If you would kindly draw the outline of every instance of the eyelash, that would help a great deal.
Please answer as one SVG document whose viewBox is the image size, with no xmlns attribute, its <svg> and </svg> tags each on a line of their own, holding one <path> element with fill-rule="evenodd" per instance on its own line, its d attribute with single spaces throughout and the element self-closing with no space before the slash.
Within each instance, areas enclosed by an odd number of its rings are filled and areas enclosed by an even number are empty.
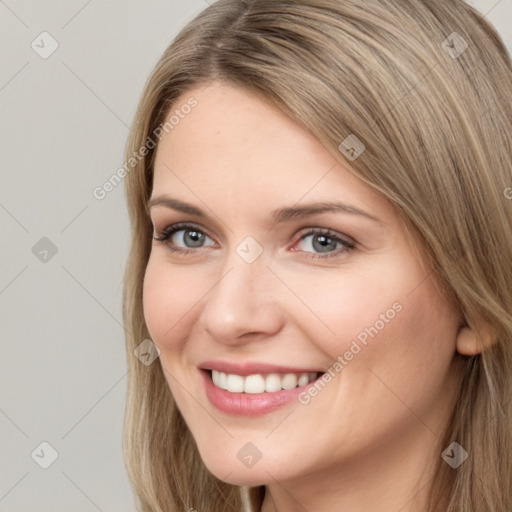
<svg viewBox="0 0 512 512">
<path fill-rule="evenodd" d="M 334 251 L 326 253 L 313 253 L 306 251 L 297 251 L 304 252 L 309 258 L 326 258 L 339 256 L 352 251 L 355 247 L 355 242 L 343 238 L 331 230 L 326 228 L 309 228 L 307 232 L 301 234 L 299 242 L 311 235 L 326 235 L 333 241 L 341 244 L 343 247 Z M 168 226 L 156 236 L 153 237 L 155 241 L 162 243 L 168 242 L 169 238 L 177 232 L 182 231 L 195 231 L 208 236 L 208 234 L 197 226 L 191 224 L 179 223 Z M 175 253 L 188 254 L 197 252 L 197 249 L 174 248 L 170 243 L 167 243 L 168 249 Z"/>
</svg>

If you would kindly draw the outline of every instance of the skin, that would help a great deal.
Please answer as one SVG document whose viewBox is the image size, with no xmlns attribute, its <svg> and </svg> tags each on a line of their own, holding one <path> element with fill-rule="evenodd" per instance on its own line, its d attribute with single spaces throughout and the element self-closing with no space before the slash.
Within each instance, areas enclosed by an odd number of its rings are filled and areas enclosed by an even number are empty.
<svg viewBox="0 0 512 512">
<path fill-rule="evenodd" d="M 395 209 L 384 197 L 344 169 L 311 134 L 253 94 L 230 85 L 217 82 L 185 92 L 172 109 L 195 97 L 199 104 L 161 139 L 157 149 L 152 197 L 164 194 L 199 207 L 209 216 L 206 220 L 159 205 L 149 210 L 156 237 L 172 223 L 191 222 L 206 235 L 202 247 L 192 247 L 186 228 L 166 242 L 154 241 L 145 276 L 143 298 L 145 318 L 168 383 L 207 468 L 218 478 L 237 485 L 267 485 L 263 512 L 304 510 L 327 511 L 417 512 L 425 509 L 425 496 L 434 466 L 445 447 L 438 446 L 441 432 L 454 405 L 461 375 L 460 354 L 475 351 L 473 335 L 439 290 L 439 285 L 406 235 Z M 207 399 L 197 366 L 205 360 L 258 361 L 304 368 L 328 368 L 347 351 L 358 334 L 374 324 L 397 302 L 403 307 L 306 406 L 295 401 L 271 413 L 255 417 L 240 417 L 219 412 Z M 378 222 L 353 214 L 329 212 L 273 224 L 270 215 L 274 209 L 319 201 L 343 201 L 376 217 Z M 356 243 L 351 251 L 334 242 L 327 253 L 320 252 L 314 235 L 303 236 L 307 228 L 327 228 Z M 250 265 L 236 253 L 236 247 L 249 235 L 262 247 L 263 253 Z M 253 443 L 263 455 L 255 465 L 246 468 L 236 454 L 247 442 Z M 192 253 L 171 252 L 170 244 Z"/>
</svg>

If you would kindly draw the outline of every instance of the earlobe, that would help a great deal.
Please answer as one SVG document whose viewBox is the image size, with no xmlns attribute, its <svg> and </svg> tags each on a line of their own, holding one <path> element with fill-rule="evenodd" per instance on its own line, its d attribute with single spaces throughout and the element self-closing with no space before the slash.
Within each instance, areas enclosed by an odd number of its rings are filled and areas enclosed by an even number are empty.
<svg viewBox="0 0 512 512">
<path fill-rule="evenodd" d="M 474 330 L 467 326 L 465 326 L 460 328 L 457 337 L 456 347 L 458 352 L 463 355 L 472 356 L 481 353 L 484 347 L 482 345 L 479 341 L 477 333 Z"/>
<path fill-rule="evenodd" d="M 495 337 L 489 325 L 485 324 L 480 326 L 480 328 L 475 327 L 471 327 L 466 324 L 460 328 L 457 336 L 456 347 L 458 352 L 463 355 L 472 356 L 482 353 L 482 351 L 489 347 L 494 343 Z"/>
</svg>

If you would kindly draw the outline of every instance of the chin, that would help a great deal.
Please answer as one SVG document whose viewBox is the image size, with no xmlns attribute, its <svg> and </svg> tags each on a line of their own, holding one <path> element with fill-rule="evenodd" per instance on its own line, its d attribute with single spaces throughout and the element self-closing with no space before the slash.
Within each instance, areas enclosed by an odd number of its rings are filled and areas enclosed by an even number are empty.
<svg viewBox="0 0 512 512">
<path fill-rule="evenodd" d="M 232 485 L 243 486 L 251 486 L 251 487 L 270 484 L 272 480 L 271 476 L 272 470 L 267 472 L 265 467 L 259 463 L 252 467 L 246 467 L 236 459 L 234 461 L 222 460 L 219 456 L 213 460 L 203 459 L 204 464 L 210 473 L 220 480 Z"/>
</svg>

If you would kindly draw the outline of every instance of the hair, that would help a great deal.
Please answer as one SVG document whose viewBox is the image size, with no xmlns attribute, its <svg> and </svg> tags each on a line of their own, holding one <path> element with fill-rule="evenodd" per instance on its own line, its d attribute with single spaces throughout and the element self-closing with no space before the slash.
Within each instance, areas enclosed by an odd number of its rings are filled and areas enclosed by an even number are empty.
<svg viewBox="0 0 512 512">
<path fill-rule="evenodd" d="M 501 512 L 512 510 L 512 187 L 512 63 L 500 36 L 481 14 L 461 0 L 292 0 L 221 0 L 209 6 L 183 28 L 163 54 L 145 85 L 126 146 L 126 161 L 145 148 L 145 153 L 126 175 L 125 189 L 131 226 L 131 245 L 124 277 L 123 307 L 129 373 L 123 442 L 126 466 L 141 512 L 184 511 L 192 507 L 202 512 L 259 511 L 264 497 L 264 486 L 242 487 L 223 482 L 210 473 L 202 461 L 192 435 L 176 405 L 159 363 L 146 366 L 134 358 L 133 351 L 149 334 L 144 320 L 142 285 L 151 249 L 152 227 L 146 205 L 151 193 L 155 143 L 147 147 L 178 98 L 195 87 L 218 80 L 257 95 L 313 134 L 342 166 L 386 197 L 395 206 L 407 228 L 418 240 L 433 272 L 446 289 L 467 325 L 481 335 L 482 352 L 473 356 L 456 355 L 465 367 L 456 404 L 439 441 L 440 450 L 428 502 L 428 512 L 446 503 L 446 512 Z M 441 450 L 456 440 L 470 455 L 456 471 L 441 460 Z M 342 142 L 353 134 L 366 146 L 358 158 L 347 158 Z"/>
</svg>

